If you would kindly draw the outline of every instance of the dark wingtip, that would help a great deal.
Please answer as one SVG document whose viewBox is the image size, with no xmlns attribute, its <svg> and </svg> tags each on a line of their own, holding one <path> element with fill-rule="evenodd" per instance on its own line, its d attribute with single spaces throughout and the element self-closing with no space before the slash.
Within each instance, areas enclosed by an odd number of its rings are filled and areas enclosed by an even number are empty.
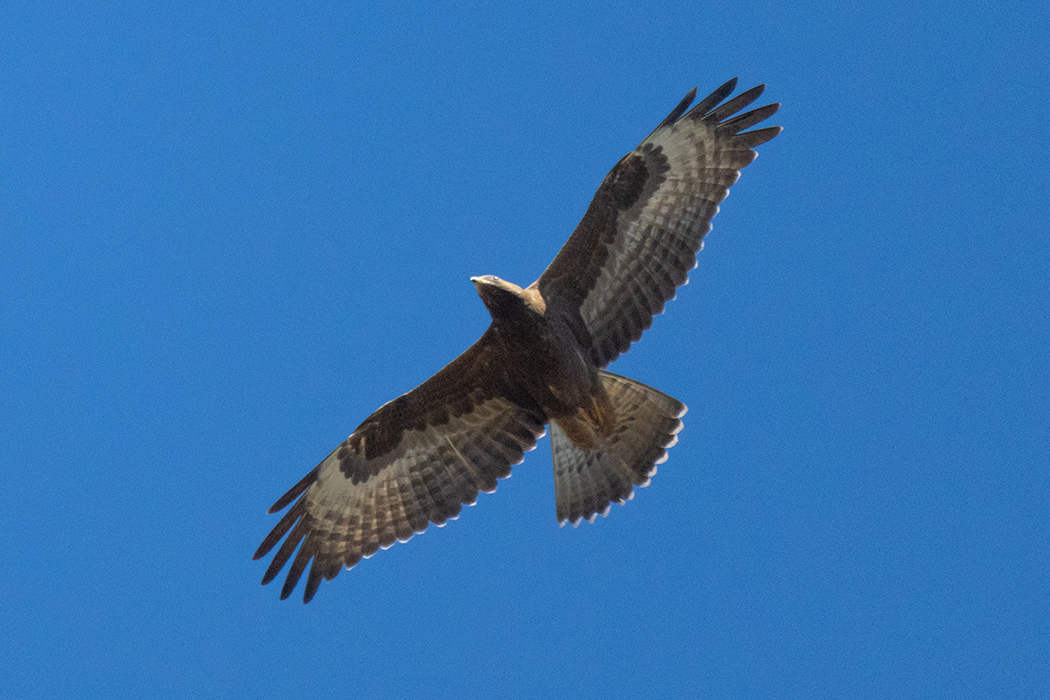
<svg viewBox="0 0 1050 700">
<path fill-rule="evenodd" d="M 262 580 L 264 586 L 274 579 L 287 562 L 307 532 L 305 517 L 296 524 L 274 556 Z M 272 543 L 264 542 L 264 545 L 268 544 L 272 547 Z M 292 515 L 293 511 L 287 515 Z M 272 532 L 270 537 L 274 537 Z"/>
<path fill-rule="evenodd" d="M 316 593 L 321 582 L 325 577 L 316 559 L 311 567 L 308 575 L 303 598 L 303 603 L 305 604 L 310 602 Z"/>
<path fill-rule="evenodd" d="M 293 579 L 289 576 L 282 587 L 279 599 L 283 601 L 289 598 L 299 580 Z"/>
<path fill-rule="evenodd" d="M 281 600 L 285 600 L 296 586 L 306 568 L 315 554 L 316 536 L 316 531 L 312 531 L 306 538 L 290 565 L 288 573 L 282 588 Z"/>
<path fill-rule="evenodd" d="M 738 77 L 733 77 L 714 90 L 711 95 L 720 95 L 722 96 L 719 101 L 730 94 L 735 90 L 738 83 Z"/>
<path fill-rule="evenodd" d="M 305 504 L 301 499 L 293 508 L 287 512 L 273 529 L 266 537 L 260 545 L 253 556 L 253 561 L 261 558 L 269 552 L 303 515 L 305 511 Z"/>
<path fill-rule="evenodd" d="M 272 571 L 269 568 L 265 573 L 261 583 L 264 586 L 268 584 L 273 581 L 279 571 L 279 569 Z"/>
<path fill-rule="evenodd" d="M 702 117 L 704 122 L 711 124 L 717 124 L 735 114 L 752 103 L 761 95 L 765 88 L 765 85 L 758 85 L 736 96 L 722 104 L 712 109 Z"/>
<path fill-rule="evenodd" d="M 740 147 L 751 149 L 763 144 L 771 140 L 781 133 L 783 129 L 780 125 L 752 131 L 746 131 L 736 135 L 733 139 L 735 144 Z"/>
<path fill-rule="evenodd" d="M 686 111 L 695 98 L 698 89 L 694 86 L 686 95 L 668 116 L 661 122 L 660 127 L 668 126 L 674 124 Z"/>
<path fill-rule="evenodd" d="M 285 494 L 281 497 L 266 511 L 270 514 L 278 512 L 286 507 L 316 481 L 320 466 L 317 466 L 297 483 Z"/>
<path fill-rule="evenodd" d="M 733 135 L 738 134 L 744 130 L 762 122 L 777 112 L 780 103 L 774 103 L 757 108 L 743 114 L 740 114 L 718 124 L 716 128 L 719 133 L 725 135 Z"/>
<path fill-rule="evenodd" d="M 693 108 L 690 113 L 695 118 L 702 118 L 713 108 L 721 102 L 735 90 L 739 78 L 734 77 L 723 84 L 716 89 Z"/>
</svg>

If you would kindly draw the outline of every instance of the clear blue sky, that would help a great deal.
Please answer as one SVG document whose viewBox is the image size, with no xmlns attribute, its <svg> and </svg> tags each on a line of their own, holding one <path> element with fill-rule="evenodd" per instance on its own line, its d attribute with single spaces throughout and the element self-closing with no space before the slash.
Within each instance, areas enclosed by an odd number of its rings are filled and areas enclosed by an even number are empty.
<svg viewBox="0 0 1050 700">
<path fill-rule="evenodd" d="M 1050 11 L 1046 2 L 920 3 L 374 3 L 161 4 L 52 2 L 7 7 L 0 18 L 0 458 L 3 471 L 0 674 L 9 697 L 757 697 L 1034 697 L 1050 687 L 1050 133 Z M 548 441 L 459 520 L 390 549 L 326 584 L 308 607 L 258 583 L 267 565 L 250 557 L 277 519 L 264 511 L 380 404 L 413 387 L 470 345 L 489 321 L 468 276 L 487 273 L 531 283 L 564 242 L 608 169 L 660 121 L 693 85 L 706 92 L 734 75 L 785 105 L 772 122 L 785 128 L 732 189 L 687 288 L 615 369 L 666 391 L 690 405 L 682 438 L 649 487 L 593 525 L 557 528 Z"/>
</svg>

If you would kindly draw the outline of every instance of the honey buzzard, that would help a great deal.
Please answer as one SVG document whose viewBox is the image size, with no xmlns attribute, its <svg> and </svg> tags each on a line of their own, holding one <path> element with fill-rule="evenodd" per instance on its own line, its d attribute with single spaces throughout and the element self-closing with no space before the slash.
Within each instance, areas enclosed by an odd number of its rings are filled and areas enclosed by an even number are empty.
<svg viewBox="0 0 1050 700">
<path fill-rule="evenodd" d="M 575 525 L 633 497 L 634 486 L 645 486 L 677 439 L 686 407 L 673 397 L 603 369 L 640 338 L 695 265 L 695 256 L 728 189 L 757 155 L 753 149 L 777 136 L 780 126 L 745 131 L 778 111 L 778 103 L 737 114 L 760 96 L 765 86 L 757 86 L 727 101 L 737 82 L 728 81 L 690 110 L 696 91 L 692 90 L 640 145 L 617 163 L 604 180 L 578 226 L 545 272 L 526 289 L 491 275 L 471 278 L 493 321 L 478 341 L 422 385 L 380 407 L 328 456 L 269 509 L 272 514 L 292 505 L 253 555 L 261 559 L 284 538 L 262 580 L 266 585 L 292 560 L 280 597 L 287 598 L 309 566 L 303 602 L 311 600 L 321 583 L 378 551 L 459 515 L 463 504 L 474 504 L 479 492 L 492 492 L 551 425 L 557 520 Z"/>
</svg>

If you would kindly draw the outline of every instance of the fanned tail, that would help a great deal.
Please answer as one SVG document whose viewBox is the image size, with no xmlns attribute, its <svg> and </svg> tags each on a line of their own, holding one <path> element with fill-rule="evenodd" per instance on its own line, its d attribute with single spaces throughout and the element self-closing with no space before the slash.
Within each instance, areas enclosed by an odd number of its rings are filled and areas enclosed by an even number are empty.
<svg viewBox="0 0 1050 700">
<path fill-rule="evenodd" d="M 615 430 L 594 449 L 586 449 L 576 445 L 556 423 L 552 422 L 550 428 L 554 466 L 557 518 L 562 525 L 569 521 L 576 527 L 582 519 L 593 520 L 597 514 L 607 515 L 611 502 L 623 503 L 633 498 L 633 488 L 647 486 L 658 465 L 667 459 L 667 450 L 677 442 L 677 433 L 684 427 L 680 419 L 687 410 L 685 405 L 673 398 L 637 381 L 602 370 L 600 377 L 615 412 Z"/>
</svg>

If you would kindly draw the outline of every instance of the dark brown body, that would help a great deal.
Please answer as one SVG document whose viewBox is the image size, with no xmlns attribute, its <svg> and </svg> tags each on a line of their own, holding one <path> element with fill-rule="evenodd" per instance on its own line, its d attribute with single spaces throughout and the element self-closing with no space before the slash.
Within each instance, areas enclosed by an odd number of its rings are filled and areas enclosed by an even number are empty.
<svg viewBox="0 0 1050 700">
<path fill-rule="evenodd" d="M 489 332 L 495 336 L 499 359 L 514 382 L 519 383 L 550 420 L 557 423 L 574 443 L 585 449 L 593 449 L 599 442 L 596 432 L 607 437 L 613 429 L 613 416 L 608 397 L 599 379 L 599 369 L 585 357 L 578 335 L 584 323 L 557 313 L 548 314 L 546 302 L 536 287 L 523 289 L 493 275 L 471 278 L 493 319 Z"/>
</svg>

